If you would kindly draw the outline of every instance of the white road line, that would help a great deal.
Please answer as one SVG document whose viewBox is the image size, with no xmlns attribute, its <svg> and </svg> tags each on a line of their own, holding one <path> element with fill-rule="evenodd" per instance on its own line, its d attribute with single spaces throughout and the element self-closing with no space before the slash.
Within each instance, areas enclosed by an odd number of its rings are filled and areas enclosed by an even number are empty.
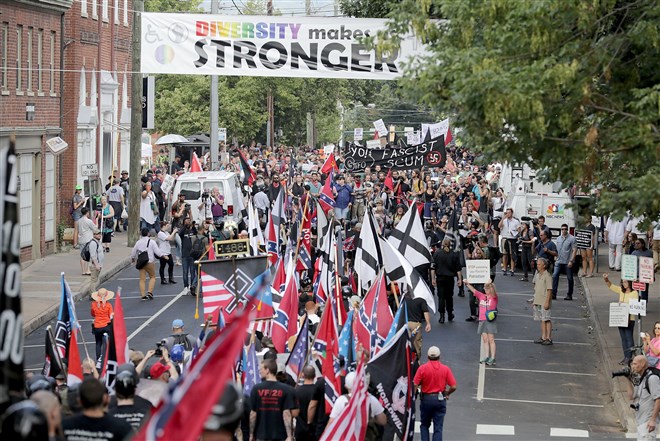
<svg viewBox="0 0 660 441">
<path fill-rule="evenodd" d="M 490 398 L 484 397 L 483 400 L 496 401 L 508 402 L 523 403 L 535 404 L 552 405 L 571 406 L 578 407 L 601 408 L 605 407 L 602 405 L 583 404 L 577 403 L 570 403 L 554 402 L 546 401 L 524 400 L 511 399 L 497 398 Z"/>
<path fill-rule="evenodd" d="M 41 348 L 45 347 L 44 343 L 39 345 L 24 345 L 24 348 Z M 86 345 L 95 345 L 95 341 L 90 341 L 92 342 L 85 342 Z M 78 342 L 78 344 L 82 344 L 82 342 Z"/>
<path fill-rule="evenodd" d="M 556 428 L 552 427 L 550 433 L 550 437 L 560 437 L 583 438 L 589 438 L 589 431 L 585 430 L 574 429 L 566 428 Z"/>
<path fill-rule="evenodd" d="M 494 425 L 476 424 L 476 435 L 515 435 L 515 427 L 512 425 Z"/>
<path fill-rule="evenodd" d="M 484 396 L 485 382 L 485 363 L 480 363 L 478 374 L 477 401 L 482 401 Z M 480 360 L 486 357 L 488 352 L 486 347 L 482 342 L 480 345 Z"/>
<path fill-rule="evenodd" d="M 122 281 L 136 280 L 140 280 L 140 278 L 139 277 L 129 277 L 125 278 L 118 278 L 113 280 Z M 179 277 L 175 276 L 174 276 L 175 279 Z"/>
<path fill-rule="evenodd" d="M 596 376 L 596 374 L 588 373 L 567 372 L 565 371 L 555 371 L 535 370 L 523 369 L 501 368 L 496 368 L 492 367 L 488 369 L 491 371 L 496 370 L 501 371 L 524 372 L 538 373 L 551 374 L 570 375 L 585 376 Z"/>
<path fill-rule="evenodd" d="M 585 319 L 582 317 L 558 317 L 552 316 L 552 320 L 563 321 L 580 321 Z M 515 317 L 521 317 L 533 319 L 533 316 L 530 314 L 515 314 L 499 313 L 498 311 L 498 316 Z"/>
<path fill-rule="evenodd" d="M 514 296 L 518 296 L 533 297 L 533 292 L 497 292 L 498 296 L 501 295 Z"/>
<path fill-rule="evenodd" d="M 166 294 L 158 294 L 153 298 L 155 299 L 169 297 L 175 297 L 179 294 L 170 294 L 172 295 Z M 133 299 L 141 299 L 141 296 L 123 296 L 122 294 L 121 298 L 122 300 Z"/>
<path fill-rule="evenodd" d="M 154 320 L 161 314 L 166 310 L 180 298 L 188 293 L 188 289 L 183 288 L 180 293 L 164 306 L 153 315 L 132 333 L 128 336 L 127 340 L 129 341 L 150 324 Z"/>
<path fill-rule="evenodd" d="M 587 346 L 594 346 L 590 343 L 568 342 L 563 342 L 554 340 L 553 342 L 556 346 L 556 344 L 564 345 Z M 505 338 L 501 339 L 497 338 L 495 340 L 498 342 L 522 342 L 533 343 L 533 340 L 525 339 L 513 339 Z"/>
</svg>

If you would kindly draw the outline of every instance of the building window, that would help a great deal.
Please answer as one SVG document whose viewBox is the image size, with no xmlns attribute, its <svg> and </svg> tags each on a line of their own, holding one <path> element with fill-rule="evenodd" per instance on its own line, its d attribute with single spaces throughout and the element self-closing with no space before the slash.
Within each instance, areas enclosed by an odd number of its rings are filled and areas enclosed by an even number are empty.
<svg viewBox="0 0 660 441">
<path fill-rule="evenodd" d="M 123 22 L 124 26 L 128 26 L 128 0 L 123 0 L 124 7 L 123 10 Z M 116 0 L 118 1 L 120 0 Z"/>
<path fill-rule="evenodd" d="M 56 35 L 54 31 L 51 31 L 50 36 L 50 43 L 49 66 L 49 91 L 51 95 L 55 95 L 55 45 L 56 41 L 55 36 Z"/>
<path fill-rule="evenodd" d="M 22 67 L 21 63 L 22 53 L 22 38 L 23 26 L 18 24 L 17 28 L 16 51 L 16 92 L 22 94 Z"/>
<path fill-rule="evenodd" d="M 109 20 L 108 8 L 109 4 L 109 0 L 102 0 L 102 17 L 103 21 L 108 22 Z"/>
<path fill-rule="evenodd" d="M 51 153 L 47 153 L 45 156 L 45 183 L 44 206 L 44 217 L 45 241 L 51 241 L 55 239 L 55 156 Z"/>
<path fill-rule="evenodd" d="M 98 5 L 98 0 L 92 0 L 91 8 L 92 10 L 91 14 L 93 19 L 98 19 L 97 9 Z"/>
<path fill-rule="evenodd" d="M 37 68 L 38 76 L 37 81 L 38 79 L 37 89 L 38 93 L 42 94 L 43 92 L 42 84 L 43 74 L 43 29 L 39 29 L 37 36 Z"/>
<path fill-rule="evenodd" d="M 27 71 L 27 88 L 28 94 L 32 94 L 33 67 L 32 56 L 33 47 L 32 49 L 33 37 L 33 28 L 28 26 L 27 33 L 27 57 L 26 61 Z"/>
<path fill-rule="evenodd" d="M 113 0 L 113 8 L 114 24 L 119 24 L 119 6 L 120 0 Z"/>
<path fill-rule="evenodd" d="M 19 196 L 20 204 L 19 213 L 20 235 L 20 241 L 21 247 L 31 246 L 32 240 L 32 220 L 33 180 L 33 176 L 32 172 L 34 155 L 30 154 L 21 154 L 19 157 L 19 169 L 20 185 Z"/>
<path fill-rule="evenodd" d="M 86 17 L 88 16 L 87 7 L 87 0 L 82 0 L 80 1 L 81 5 L 81 15 L 82 17 Z"/>
<path fill-rule="evenodd" d="M 3 92 L 7 91 L 8 85 L 7 72 L 8 74 L 8 39 L 9 25 L 6 21 L 2 25 L 2 34 L 0 37 L 1 50 L 0 69 L 0 87 Z"/>
</svg>

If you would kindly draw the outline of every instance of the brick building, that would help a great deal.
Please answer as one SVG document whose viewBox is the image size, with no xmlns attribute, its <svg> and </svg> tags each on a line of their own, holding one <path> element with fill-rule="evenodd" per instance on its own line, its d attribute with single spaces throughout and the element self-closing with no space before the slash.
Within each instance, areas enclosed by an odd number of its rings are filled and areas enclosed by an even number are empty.
<svg viewBox="0 0 660 441">
<path fill-rule="evenodd" d="M 75 186 L 81 184 L 88 195 L 102 192 L 110 174 L 128 166 L 129 152 L 130 106 L 129 99 L 131 62 L 132 0 L 0 0 L 0 145 L 6 145 L 11 134 L 17 135 L 17 153 L 19 157 L 21 245 L 21 260 L 31 260 L 54 251 L 58 225 L 73 226 L 69 211 Z M 49 152 L 45 141 L 59 135 L 68 145 L 68 149 L 58 157 Z M 97 164 L 100 176 L 95 180 L 82 175 L 81 165 Z"/>
</svg>

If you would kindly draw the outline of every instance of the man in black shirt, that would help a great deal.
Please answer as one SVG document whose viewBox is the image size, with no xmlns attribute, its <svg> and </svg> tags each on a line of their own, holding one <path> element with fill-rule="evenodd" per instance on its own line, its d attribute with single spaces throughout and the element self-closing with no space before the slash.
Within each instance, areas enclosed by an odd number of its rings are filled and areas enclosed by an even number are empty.
<svg viewBox="0 0 660 441">
<path fill-rule="evenodd" d="M 298 441 L 316 441 L 317 439 L 315 432 L 314 415 L 308 415 L 308 408 L 310 403 L 314 397 L 316 390 L 315 379 L 316 373 L 312 365 L 308 365 L 303 368 L 302 374 L 304 383 L 295 389 L 295 396 L 297 400 L 300 411 L 296 419 L 295 438 Z"/>
<path fill-rule="evenodd" d="M 191 295 L 196 295 L 197 275 L 197 269 L 194 263 L 194 259 L 191 254 L 193 243 L 196 239 L 197 235 L 197 229 L 192 224 L 192 218 L 186 217 L 183 222 L 183 227 L 180 229 L 179 234 L 181 241 L 181 257 L 183 269 L 183 278 L 184 288 L 189 288 Z"/>
<path fill-rule="evenodd" d="M 137 375 L 127 370 L 118 373 L 115 378 L 115 386 L 116 402 L 110 405 L 108 410 L 108 414 L 131 425 L 134 430 L 137 431 L 153 408 L 149 401 L 140 397 L 136 398 L 135 393 L 137 385 L 136 379 Z"/>
<path fill-rule="evenodd" d="M 293 388 L 276 380 L 277 364 L 274 360 L 266 359 L 261 362 L 260 369 L 260 375 L 264 380 L 253 388 L 250 395 L 250 440 L 279 441 L 290 441 L 294 440 L 293 419 L 298 414 L 295 401 L 295 394 Z"/>
<path fill-rule="evenodd" d="M 132 428 L 128 423 L 118 420 L 111 416 L 105 414 L 104 410 L 108 400 L 108 395 L 105 387 L 99 380 L 92 378 L 86 378 L 82 383 L 79 390 L 80 396 L 80 402 L 83 408 L 82 413 L 64 419 L 62 426 L 64 435 L 67 439 L 92 439 L 100 441 L 105 441 L 122 440 L 128 437 L 132 432 Z"/>
<path fill-rule="evenodd" d="M 430 315 L 427 304 L 425 299 L 419 297 L 417 298 L 406 298 L 408 318 L 408 327 L 413 336 L 413 345 L 419 359 L 422 353 L 422 323 L 425 323 L 424 332 L 431 332 Z"/>
<path fill-rule="evenodd" d="M 431 277 L 434 287 L 437 287 L 437 293 L 439 300 L 439 310 L 440 314 L 439 323 L 445 323 L 445 310 L 449 321 L 454 320 L 453 306 L 454 276 L 458 277 L 458 286 L 462 286 L 462 280 L 461 265 L 459 256 L 451 250 L 451 241 L 448 239 L 444 239 L 441 248 L 434 253 L 432 259 L 433 260 L 431 272 Z"/>
</svg>

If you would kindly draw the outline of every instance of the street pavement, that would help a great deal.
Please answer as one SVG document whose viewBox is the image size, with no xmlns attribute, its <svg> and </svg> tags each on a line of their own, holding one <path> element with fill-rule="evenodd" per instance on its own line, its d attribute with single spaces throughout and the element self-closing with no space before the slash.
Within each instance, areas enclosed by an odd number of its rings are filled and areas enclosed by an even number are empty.
<svg viewBox="0 0 660 441">
<path fill-rule="evenodd" d="M 532 297 L 532 284 L 498 273 L 495 281 L 500 297 L 497 343 L 497 366 L 489 367 L 479 364 L 480 339 L 476 332 L 477 324 L 463 321 L 469 314 L 467 299 L 455 296 L 456 320 L 439 325 L 435 316 L 431 333 L 424 335 L 424 351 L 431 345 L 438 345 L 442 351 L 442 361 L 451 367 L 457 379 L 458 389 L 449 402 L 444 432 L 446 439 L 465 439 L 486 440 L 494 437 L 516 440 L 565 439 L 623 439 L 635 433 L 634 417 L 626 396 L 626 378 L 612 379 L 610 373 L 621 368 L 618 362 L 623 357 L 617 329 L 608 327 L 609 302 L 616 301 L 616 295 L 607 289 L 599 274 L 593 278 L 576 280 L 576 291 L 572 302 L 562 300 L 566 291 L 566 279 L 562 276 L 558 298 L 552 305 L 554 346 L 543 346 L 532 343 L 540 335 L 540 325 L 531 318 L 531 306 L 525 301 Z M 130 347 L 145 352 L 169 334 L 173 318 L 182 318 L 190 335 L 198 335 L 203 314 L 195 321 L 196 299 L 182 291 L 181 267 L 175 267 L 176 285 L 156 285 L 153 302 L 140 301 L 138 286 L 138 273 L 126 259 L 131 250 L 125 246 L 125 233 L 120 233 L 113 244 L 103 272 L 109 278 L 100 285 L 114 291 L 121 287 Z M 88 351 L 94 357 L 94 347 L 89 306 L 89 285 L 79 273 L 78 250 L 46 257 L 27 268 L 23 274 L 23 312 L 29 333 L 26 340 L 26 369 L 39 370 L 43 364 L 45 325 L 53 324 L 60 297 L 59 275 L 64 268 L 73 292 L 80 290 L 76 307 Z M 660 317 L 660 284 L 652 285 L 649 311 L 642 327 L 647 333 Z M 606 248 L 601 247 L 600 269 L 606 268 Z M 616 284 L 618 275 L 611 275 L 612 282 Z"/>
</svg>

